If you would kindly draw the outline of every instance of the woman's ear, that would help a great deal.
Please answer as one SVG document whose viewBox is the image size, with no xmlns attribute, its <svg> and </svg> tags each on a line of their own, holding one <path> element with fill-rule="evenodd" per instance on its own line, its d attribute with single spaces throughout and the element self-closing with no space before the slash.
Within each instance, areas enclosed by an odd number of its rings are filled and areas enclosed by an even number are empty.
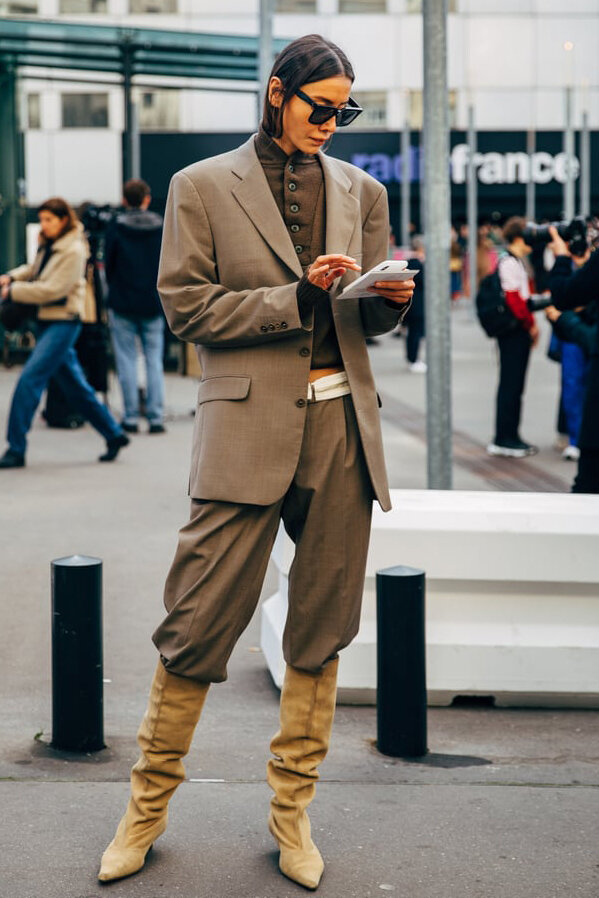
<svg viewBox="0 0 599 898">
<path fill-rule="evenodd" d="M 273 76 L 270 80 L 268 88 L 268 98 L 269 102 L 273 107 L 280 108 L 282 104 L 284 95 L 284 90 L 282 80 L 277 76 Z"/>
</svg>

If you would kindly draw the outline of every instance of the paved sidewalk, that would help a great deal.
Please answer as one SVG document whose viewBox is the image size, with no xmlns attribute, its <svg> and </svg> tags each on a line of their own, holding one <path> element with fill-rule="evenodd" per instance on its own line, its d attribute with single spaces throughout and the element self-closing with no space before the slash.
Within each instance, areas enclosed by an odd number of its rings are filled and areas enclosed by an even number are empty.
<svg viewBox="0 0 599 898">
<path fill-rule="evenodd" d="M 280 876 L 266 821 L 269 794 L 264 779 L 269 740 L 277 727 L 278 696 L 259 650 L 258 614 L 235 649 L 226 683 L 212 688 L 186 765 L 189 778 L 173 799 L 170 825 L 139 876 L 103 887 L 95 879 L 99 859 L 125 806 L 129 768 L 136 758 L 135 732 L 142 714 L 156 658 L 149 636 L 162 615 L 162 586 L 188 506 L 186 494 L 195 384 L 172 375 L 167 379 L 168 434 L 161 436 L 138 435 L 113 465 L 96 463 L 103 444 L 89 427 L 73 432 L 52 431 L 36 420 L 25 470 L 0 472 L 0 525 L 3 531 L 0 576 L 0 898 L 294 898 L 307 892 Z M 327 866 L 318 894 L 324 898 L 369 898 L 387 893 L 405 898 L 594 898 L 599 894 L 598 810 L 599 806 L 599 711 L 508 710 L 469 706 L 429 710 L 429 756 L 421 763 L 409 763 L 377 754 L 375 708 L 339 707 L 330 751 L 312 810 L 313 829 Z M 85 757 L 51 751 L 47 744 L 51 726 L 50 634 L 50 561 L 76 552 L 104 559 L 105 750 Z M 483 447 L 490 434 L 494 380 L 492 349 L 463 309 L 454 313 L 454 427 L 463 435 L 454 486 L 469 489 L 494 488 Z M 384 429 L 392 487 L 425 487 L 425 447 L 422 432 L 425 378 L 405 372 L 402 341 L 385 336 L 371 353 L 384 403 Z M 537 350 L 531 372 L 522 434 L 542 447 L 537 458 L 514 462 L 510 472 L 497 467 L 497 484 L 516 478 L 524 490 L 530 478 L 567 489 L 574 469 L 552 451 L 558 370 Z M 15 372 L 0 369 L 0 421 L 3 427 Z M 264 597 L 275 589 L 271 571 L 265 584 Z"/>
</svg>

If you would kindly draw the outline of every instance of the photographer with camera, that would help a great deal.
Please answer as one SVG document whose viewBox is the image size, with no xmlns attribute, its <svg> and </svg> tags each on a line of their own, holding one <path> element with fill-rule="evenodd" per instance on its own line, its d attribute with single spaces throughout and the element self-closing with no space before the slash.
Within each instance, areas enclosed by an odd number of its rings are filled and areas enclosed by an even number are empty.
<svg viewBox="0 0 599 898">
<path fill-rule="evenodd" d="M 540 332 L 528 305 L 531 294 L 529 273 L 523 259 L 533 251 L 524 239 L 526 220 L 516 216 L 509 219 L 504 226 L 503 235 L 508 251 L 500 256 L 498 264 L 499 279 L 506 303 L 515 319 L 510 330 L 497 336 L 500 369 L 496 406 L 496 419 L 495 438 L 487 447 L 488 455 L 521 458 L 537 453 L 538 449 L 521 439 L 519 434 L 522 400 L 530 351 L 538 342 Z"/>
<path fill-rule="evenodd" d="M 595 338 L 595 323 L 593 313 L 580 307 L 562 313 L 550 303 L 545 309 L 545 316 L 552 326 L 552 337 L 548 356 L 560 364 L 561 383 L 560 404 L 559 412 L 563 417 L 558 419 L 558 429 L 567 434 L 568 443 L 562 450 L 562 459 L 578 461 L 580 454 L 578 443 L 590 356 Z M 590 256 L 590 248 L 587 247 L 583 256 L 571 256 L 571 261 L 574 268 L 579 268 L 587 262 Z"/>
<path fill-rule="evenodd" d="M 555 265 L 550 273 L 549 282 L 554 306 L 559 310 L 563 311 L 595 303 L 599 300 L 599 252 L 592 253 L 588 261 L 577 271 L 573 272 L 567 243 L 557 227 L 551 225 L 548 230 L 551 238 L 550 246 L 556 258 Z M 591 354 L 587 386 L 578 443 L 580 454 L 577 474 L 571 491 L 575 493 L 599 493 L 599 328 L 596 332 Z M 570 242 L 570 253 L 573 248 Z"/>
</svg>

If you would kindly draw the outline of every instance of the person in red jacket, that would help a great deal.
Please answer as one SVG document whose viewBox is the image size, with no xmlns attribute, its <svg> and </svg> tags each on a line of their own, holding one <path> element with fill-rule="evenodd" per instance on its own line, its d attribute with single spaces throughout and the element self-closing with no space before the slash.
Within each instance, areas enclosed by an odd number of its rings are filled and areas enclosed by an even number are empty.
<svg viewBox="0 0 599 898">
<path fill-rule="evenodd" d="M 520 325 L 508 333 L 497 338 L 500 369 L 497 396 L 495 438 L 487 447 L 489 455 L 519 458 L 534 454 L 539 450 L 523 440 L 519 434 L 522 400 L 530 351 L 538 343 L 539 331 L 527 302 L 531 294 L 529 272 L 523 260 L 532 251 L 523 238 L 526 221 L 520 217 L 512 217 L 504 224 L 503 235 L 508 250 L 499 259 L 498 267 L 500 280 L 507 304 Z"/>
</svg>

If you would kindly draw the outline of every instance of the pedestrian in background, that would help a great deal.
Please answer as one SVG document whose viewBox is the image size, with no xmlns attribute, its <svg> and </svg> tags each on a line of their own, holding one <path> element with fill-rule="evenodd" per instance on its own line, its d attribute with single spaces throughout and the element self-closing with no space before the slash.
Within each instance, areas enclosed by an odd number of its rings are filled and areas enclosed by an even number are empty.
<svg viewBox="0 0 599 898">
<path fill-rule="evenodd" d="M 355 73 L 343 51 L 317 34 L 291 42 L 276 58 L 268 83 L 260 132 L 234 151 L 190 165 L 171 179 L 158 286 L 172 331 L 197 345 L 202 367 L 190 476 L 191 518 L 183 528 L 165 589 L 166 617 L 152 637 L 160 655 L 138 741 L 143 753 L 132 771 L 130 803 L 102 860 L 99 877 L 103 882 L 138 872 L 152 843 L 166 829 L 168 800 L 184 776 L 183 764 L 210 685 L 226 679 L 229 655 L 254 612 L 281 519 L 296 548 L 289 578 L 289 607 L 282 648 L 287 665 L 281 694 L 280 729 L 272 742 L 266 776 L 273 792 L 268 826 L 280 850 L 279 865 L 284 875 L 310 889 L 317 888 L 325 865 L 311 837 L 307 808 L 314 795 L 319 765 L 327 755 L 334 715 L 339 652 L 358 631 L 373 498 L 389 509 L 377 397 L 364 338 L 393 330 L 413 293 L 414 282 L 377 282 L 364 299 L 338 299 L 338 291 L 363 267 L 365 271 L 387 258 L 389 226 L 386 188 L 358 168 L 320 153 L 339 125 L 349 124 L 362 111 L 349 96 Z"/>
<path fill-rule="evenodd" d="M 522 402 L 531 347 L 537 346 L 539 336 L 539 329 L 527 304 L 531 291 L 528 269 L 523 261 L 532 251 L 523 238 L 526 222 L 524 218 L 515 216 L 509 219 L 504 226 L 503 235 L 507 250 L 498 260 L 499 278 L 506 302 L 515 319 L 515 326 L 511 331 L 497 338 L 499 354 L 499 380 L 496 402 L 495 438 L 487 447 L 489 455 L 519 458 L 534 454 L 539 450 L 521 438 L 519 432 Z"/>
<path fill-rule="evenodd" d="M 8 449 L 0 460 L 0 468 L 24 467 L 28 433 L 37 407 L 50 378 L 54 378 L 70 405 L 82 414 L 107 441 L 107 450 L 98 460 L 105 462 L 112 461 L 129 441 L 106 407 L 98 400 L 94 391 L 87 381 L 75 352 L 74 345 L 80 333 L 85 293 L 85 272 L 88 250 L 82 226 L 73 210 L 64 199 L 55 197 L 43 202 L 38 211 L 41 231 L 38 251 L 32 264 L 25 264 L 0 277 L 1 299 L 38 306 L 37 338 L 34 350 L 28 359 L 18 380 L 12 398 L 7 431 Z"/>
<path fill-rule="evenodd" d="M 137 433 L 140 408 L 137 374 L 137 337 L 140 341 L 145 361 L 146 375 L 145 413 L 149 426 L 149 434 L 164 433 L 164 383 L 163 362 L 165 321 L 156 287 L 163 223 L 161 216 L 148 210 L 151 200 L 150 188 L 143 180 L 133 179 L 124 184 L 123 195 L 124 211 L 118 214 L 107 230 L 105 249 L 105 268 L 108 285 L 109 322 L 118 377 L 122 393 L 124 410 L 122 426 L 129 433 Z"/>
<path fill-rule="evenodd" d="M 409 371 L 413 373 L 426 373 L 427 365 L 419 356 L 420 346 L 425 333 L 425 261 L 426 257 L 424 239 L 418 235 L 412 238 L 411 245 L 413 255 L 408 261 L 408 267 L 420 271 L 415 280 L 415 285 L 411 305 L 403 319 L 403 323 L 407 326 L 406 343 L 406 354 Z"/>
</svg>

